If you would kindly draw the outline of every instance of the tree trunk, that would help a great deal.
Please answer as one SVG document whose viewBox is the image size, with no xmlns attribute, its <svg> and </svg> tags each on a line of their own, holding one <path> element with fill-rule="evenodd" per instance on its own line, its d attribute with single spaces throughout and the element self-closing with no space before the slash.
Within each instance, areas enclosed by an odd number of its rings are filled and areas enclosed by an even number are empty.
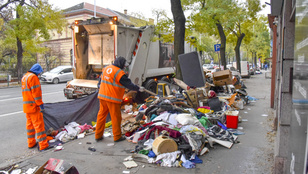
<svg viewBox="0 0 308 174">
<path fill-rule="evenodd" d="M 244 33 L 240 33 L 242 34 L 238 37 L 237 42 L 235 48 L 236 57 L 237 67 L 237 71 L 238 69 L 241 74 L 241 68 L 240 59 L 241 61 L 240 54 L 240 49 L 241 43 L 243 39 L 245 36 L 245 34 Z"/>
<path fill-rule="evenodd" d="M 225 70 L 226 68 L 226 60 L 225 56 L 226 42 L 226 36 L 225 36 L 223 28 L 220 22 L 218 20 L 216 24 L 220 37 L 221 41 L 220 54 L 221 63 L 224 68 Z"/>
<path fill-rule="evenodd" d="M 174 33 L 174 53 L 176 65 L 176 78 L 182 80 L 182 76 L 180 66 L 178 59 L 178 55 L 179 55 L 184 53 L 184 49 L 185 31 L 185 25 L 186 19 L 183 12 L 181 4 L 181 0 L 171 0 L 171 8 L 173 16 L 175 26 Z"/>
<path fill-rule="evenodd" d="M 254 63 L 256 69 L 257 66 L 257 58 L 256 51 L 254 57 Z"/>
<path fill-rule="evenodd" d="M 18 83 L 20 83 L 22 77 L 23 71 L 22 66 L 23 52 L 22 43 L 18 37 L 16 38 L 17 40 L 17 65 L 18 79 Z"/>
<path fill-rule="evenodd" d="M 22 65 L 23 56 L 23 52 L 22 41 L 17 36 L 16 40 L 17 38 L 17 67 L 18 79 L 18 83 L 22 82 L 21 81 L 22 76 L 23 72 Z M 20 1 L 20 2 L 19 6 L 23 6 L 25 2 L 24 0 Z M 16 11 L 16 17 L 17 19 L 20 18 L 18 11 Z M 18 25 L 17 27 L 19 27 Z"/>
</svg>

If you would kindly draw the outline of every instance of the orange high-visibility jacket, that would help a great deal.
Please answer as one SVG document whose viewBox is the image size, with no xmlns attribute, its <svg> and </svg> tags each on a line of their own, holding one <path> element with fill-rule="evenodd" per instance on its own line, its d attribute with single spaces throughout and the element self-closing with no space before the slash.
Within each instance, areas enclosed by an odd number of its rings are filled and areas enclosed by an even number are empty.
<svg viewBox="0 0 308 174">
<path fill-rule="evenodd" d="M 121 103 L 124 95 L 125 89 L 125 88 L 120 82 L 121 77 L 125 74 L 124 71 L 117 67 L 113 65 L 109 65 L 102 70 L 101 83 L 99 91 L 98 98 L 103 100 L 112 102 L 117 103 Z"/>
<path fill-rule="evenodd" d="M 40 105 L 43 104 L 42 98 L 42 94 L 41 87 L 39 79 L 37 75 L 31 72 L 27 72 L 23 77 L 21 83 L 22 81 L 22 87 L 23 105 L 23 109 L 24 113 L 32 113 L 36 112 L 39 108 Z"/>
</svg>

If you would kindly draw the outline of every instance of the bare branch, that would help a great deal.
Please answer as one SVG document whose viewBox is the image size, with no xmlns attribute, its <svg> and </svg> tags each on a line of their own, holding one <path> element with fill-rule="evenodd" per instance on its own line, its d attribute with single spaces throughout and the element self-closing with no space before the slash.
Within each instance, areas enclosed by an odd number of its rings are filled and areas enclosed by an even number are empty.
<svg viewBox="0 0 308 174">
<path fill-rule="evenodd" d="M 229 30 L 239 38 L 238 34 L 233 30 L 229 27 L 228 28 Z"/>
<path fill-rule="evenodd" d="M 4 8 L 8 6 L 10 4 L 15 2 L 19 2 L 19 0 L 8 0 L 6 3 L 0 6 L 0 11 Z"/>
</svg>

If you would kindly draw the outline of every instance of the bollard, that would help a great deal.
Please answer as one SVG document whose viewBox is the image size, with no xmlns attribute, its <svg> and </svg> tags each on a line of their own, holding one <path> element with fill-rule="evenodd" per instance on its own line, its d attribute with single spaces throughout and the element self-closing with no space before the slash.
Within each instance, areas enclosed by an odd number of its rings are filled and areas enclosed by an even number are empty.
<svg viewBox="0 0 308 174">
<path fill-rule="evenodd" d="M 8 86 L 9 88 L 9 83 L 11 80 L 11 75 L 8 74 L 7 76 L 7 80 Z"/>
</svg>

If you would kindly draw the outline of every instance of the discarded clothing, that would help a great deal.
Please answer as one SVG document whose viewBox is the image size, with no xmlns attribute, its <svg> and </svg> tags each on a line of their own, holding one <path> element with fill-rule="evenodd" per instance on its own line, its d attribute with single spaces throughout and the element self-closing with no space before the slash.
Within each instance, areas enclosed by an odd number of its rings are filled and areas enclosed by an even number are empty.
<svg viewBox="0 0 308 174">
<path fill-rule="evenodd" d="M 199 120 L 203 127 L 207 129 L 208 128 L 213 124 L 207 119 L 209 118 L 202 116 Z"/>
<path fill-rule="evenodd" d="M 192 162 L 188 160 L 187 161 L 184 155 L 181 156 L 181 161 L 183 161 L 182 166 L 186 168 L 186 169 L 195 168 L 195 163 Z"/>
<path fill-rule="evenodd" d="M 179 114 L 174 118 L 182 125 L 193 125 L 199 122 L 199 121 L 196 117 L 191 115 L 192 114 Z"/>
<path fill-rule="evenodd" d="M 149 151 L 147 150 L 141 150 L 137 153 L 140 154 L 148 155 L 149 153 Z"/>
<path fill-rule="evenodd" d="M 231 141 L 229 142 L 235 143 L 234 137 L 233 137 L 232 133 L 231 133 L 228 131 L 223 129 L 216 125 L 214 125 L 207 129 L 207 130 L 209 134 L 209 136 L 210 136 L 217 139 L 227 141 Z"/>
<path fill-rule="evenodd" d="M 177 120 L 174 118 L 178 115 L 177 114 L 173 114 L 166 112 L 164 112 L 162 113 L 154 119 L 152 120 L 155 121 L 161 120 L 169 123 L 170 123 L 175 126 L 178 124 Z"/>
<path fill-rule="evenodd" d="M 83 124 L 85 125 L 81 125 L 77 126 L 81 129 L 80 133 L 82 133 L 87 130 L 92 129 L 94 128 L 90 125 L 87 125 L 87 123 Z"/>
<path fill-rule="evenodd" d="M 152 158 L 156 157 L 156 154 L 151 150 L 150 152 L 149 150 L 148 157 Z"/>
<path fill-rule="evenodd" d="M 195 155 L 194 159 L 190 160 L 191 162 L 196 163 L 203 163 L 203 160 L 202 160 Z"/>
<path fill-rule="evenodd" d="M 160 160 L 162 160 L 161 166 L 173 167 L 172 166 L 175 161 L 176 161 L 177 155 L 181 153 L 180 151 L 174 151 L 176 152 L 166 153 L 158 155 L 155 161 L 156 162 Z"/>
<path fill-rule="evenodd" d="M 184 134 L 188 132 L 199 132 L 204 136 L 206 136 L 206 134 L 199 128 L 195 126 L 191 125 L 185 125 L 187 126 L 183 126 L 180 130 L 180 133 Z"/>
<path fill-rule="evenodd" d="M 163 131 L 161 130 L 166 130 L 169 134 L 169 136 L 173 138 L 177 138 L 181 136 L 181 133 L 179 131 L 173 130 L 169 128 L 161 126 L 155 126 L 148 132 L 147 132 L 141 136 L 138 140 L 143 140 L 145 138 L 147 141 L 150 137 L 151 133 L 155 131 L 156 130 Z"/>
</svg>

